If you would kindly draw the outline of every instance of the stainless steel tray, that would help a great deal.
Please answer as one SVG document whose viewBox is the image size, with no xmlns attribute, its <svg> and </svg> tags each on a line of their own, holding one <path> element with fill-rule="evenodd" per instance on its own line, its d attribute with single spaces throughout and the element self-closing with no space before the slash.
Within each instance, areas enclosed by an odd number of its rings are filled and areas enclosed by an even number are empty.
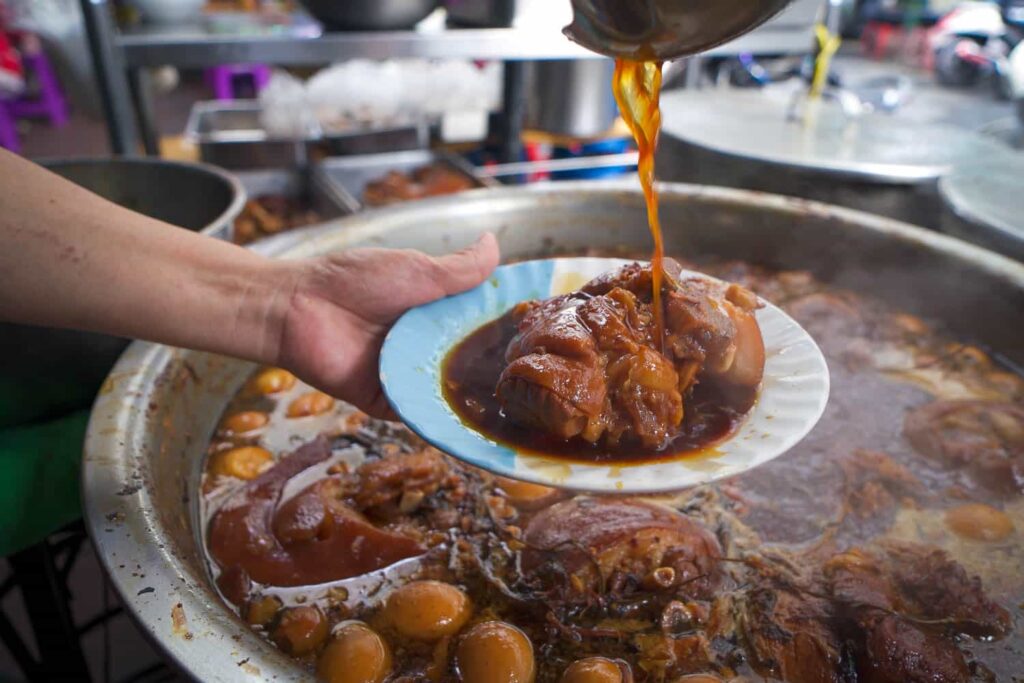
<svg viewBox="0 0 1024 683">
<path fill-rule="evenodd" d="M 229 102 L 212 101 L 194 103 L 185 130 L 185 137 L 198 146 L 201 160 L 231 169 L 274 168 L 305 166 L 310 158 L 420 149 L 428 147 L 430 139 L 430 125 L 426 122 L 383 127 L 370 127 L 341 132 L 329 132 L 300 139 L 275 137 L 266 131 L 261 122 L 261 105 L 254 101 L 239 101 Z"/>
<path fill-rule="evenodd" d="M 324 159 L 314 166 L 315 181 L 328 191 L 335 202 L 347 208 L 351 214 L 363 209 L 362 195 L 367 185 L 392 171 L 408 172 L 425 165 L 436 163 L 448 166 L 470 179 L 475 187 L 496 187 L 500 184 L 493 179 L 482 175 L 470 164 L 456 155 L 430 150 L 409 151 Z"/>
<path fill-rule="evenodd" d="M 311 209 L 315 210 L 325 222 L 351 213 L 347 207 L 340 205 L 315 176 L 308 167 L 292 167 L 294 168 L 263 169 L 235 172 L 234 174 L 244 188 L 249 199 L 256 199 L 270 195 L 280 195 L 291 198 L 300 197 L 307 199 Z M 234 241 L 235 224 L 232 222 L 224 226 L 219 226 L 217 231 L 206 233 L 224 240 Z"/>
</svg>

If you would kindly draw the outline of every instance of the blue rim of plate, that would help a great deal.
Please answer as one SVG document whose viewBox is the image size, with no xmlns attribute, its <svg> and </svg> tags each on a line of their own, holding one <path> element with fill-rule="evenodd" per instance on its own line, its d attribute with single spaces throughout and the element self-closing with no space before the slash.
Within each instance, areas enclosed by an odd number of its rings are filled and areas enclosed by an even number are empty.
<svg viewBox="0 0 1024 683">
<path fill-rule="evenodd" d="M 824 411 L 829 391 L 829 370 L 820 350 L 804 329 L 778 308 L 768 304 L 756 313 L 766 344 L 765 380 L 759 401 L 735 434 L 704 455 L 630 465 L 578 463 L 559 458 L 520 453 L 466 426 L 444 399 L 440 369 L 451 348 L 478 328 L 500 316 L 518 303 L 575 290 L 596 276 L 635 261 L 584 257 L 527 261 L 498 267 L 490 278 L 475 289 L 409 310 L 396 322 L 384 340 L 380 357 L 380 379 L 386 398 L 397 415 L 414 432 L 436 448 L 464 462 L 502 476 L 565 489 L 602 493 L 645 494 L 679 490 L 741 473 L 786 452 L 809 432 Z M 706 277 L 699 273 L 684 271 L 683 276 Z"/>
</svg>

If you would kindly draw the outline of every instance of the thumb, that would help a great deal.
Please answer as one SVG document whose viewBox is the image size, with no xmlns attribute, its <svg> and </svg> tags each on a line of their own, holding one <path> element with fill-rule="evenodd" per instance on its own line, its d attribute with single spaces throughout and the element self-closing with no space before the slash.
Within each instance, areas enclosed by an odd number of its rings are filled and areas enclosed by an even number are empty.
<svg viewBox="0 0 1024 683">
<path fill-rule="evenodd" d="M 470 246 L 457 252 L 433 259 L 437 268 L 435 276 L 438 285 L 445 291 L 446 295 L 451 295 L 465 291 L 478 285 L 491 275 L 498 264 L 500 257 L 499 248 L 495 236 L 489 232 L 483 234 Z"/>
</svg>

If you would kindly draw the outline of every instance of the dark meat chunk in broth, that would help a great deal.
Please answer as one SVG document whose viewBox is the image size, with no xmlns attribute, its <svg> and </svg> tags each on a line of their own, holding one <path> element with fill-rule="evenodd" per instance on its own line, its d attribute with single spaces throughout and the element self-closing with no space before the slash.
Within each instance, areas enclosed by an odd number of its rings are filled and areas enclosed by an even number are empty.
<svg viewBox="0 0 1024 683">
<path fill-rule="evenodd" d="M 981 401 L 938 401 L 909 412 L 905 419 L 905 434 L 916 450 L 927 456 L 940 459 L 952 467 L 970 471 L 979 483 L 993 491 L 1006 495 L 1024 492 L 1024 408 L 1016 404 Z"/>
<path fill-rule="evenodd" d="M 916 498 L 923 497 L 926 491 L 922 483 L 905 467 L 885 453 L 860 449 L 837 462 L 843 475 L 843 504 L 839 521 L 841 525 L 862 532 L 869 530 L 880 531 L 889 526 L 899 506 L 905 501 L 913 503 Z"/>
<path fill-rule="evenodd" d="M 661 448 L 676 434 L 684 416 L 684 399 L 696 383 L 707 380 L 740 392 L 735 398 L 741 412 L 749 409 L 763 374 L 764 346 L 753 312 L 759 305 L 755 296 L 745 289 L 696 279 L 680 281 L 670 276 L 664 288 L 666 326 L 665 347 L 657 336 L 651 304 L 651 268 L 634 264 L 590 282 L 577 293 L 520 305 L 513 313 L 518 319 L 518 334 L 507 347 L 505 367 L 495 391 L 506 416 L 516 423 L 541 429 L 561 439 L 579 437 L 588 442 L 615 446 L 624 440 L 638 442 L 649 448 Z M 670 275 L 679 275 L 678 264 L 672 265 Z"/>
<path fill-rule="evenodd" d="M 886 548 L 891 566 L 893 581 L 904 609 L 911 609 L 914 615 L 926 621 L 945 622 L 958 632 L 981 638 L 994 638 L 1006 635 L 1011 627 L 1009 613 L 986 596 L 980 578 L 969 576 L 963 567 L 941 550 L 912 544 L 888 543 Z"/>
<path fill-rule="evenodd" d="M 853 550 L 836 556 L 825 565 L 825 574 L 835 605 L 838 626 L 852 644 L 858 679 L 872 683 L 928 683 L 936 681 L 954 683 L 970 681 L 970 670 L 956 639 L 959 634 L 982 636 L 1001 636 L 1008 632 L 1010 625 L 1009 613 L 986 598 L 978 578 L 969 578 L 963 568 L 937 549 L 908 544 L 892 544 L 880 551 Z"/>
<path fill-rule="evenodd" d="M 740 601 L 739 607 L 744 636 L 751 653 L 751 663 L 760 674 L 786 681 L 803 682 L 840 683 L 847 680 L 843 673 L 842 644 L 832 628 L 832 605 L 826 600 L 808 593 L 802 593 L 789 586 L 768 584 L 755 587 Z"/>
<path fill-rule="evenodd" d="M 388 519 L 412 512 L 428 497 L 437 492 L 446 481 L 451 473 L 443 455 L 431 447 L 414 453 L 390 455 L 361 465 L 353 482 L 352 500 L 357 507 L 373 517 Z"/>
<path fill-rule="evenodd" d="M 526 528 L 524 539 L 527 546 L 522 555 L 521 564 L 523 573 L 542 582 L 569 579 L 570 584 L 596 591 L 600 586 L 615 585 L 617 577 L 628 577 L 638 583 L 660 570 L 664 578 L 660 587 L 690 597 L 707 597 L 720 578 L 718 568 L 722 552 L 716 537 L 693 519 L 675 510 L 645 501 L 602 498 L 576 498 L 551 506 L 534 517 Z"/>
<path fill-rule="evenodd" d="M 607 390 L 596 342 L 579 317 L 569 297 L 560 297 L 543 303 L 534 302 L 518 306 L 514 313 L 521 317 L 520 332 L 507 349 L 506 358 L 509 364 L 501 375 L 496 392 L 511 419 L 542 429 L 562 438 L 570 438 L 591 430 L 588 425 L 600 415 L 605 403 Z"/>
<path fill-rule="evenodd" d="M 924 631 L 899 616 L 879 614 L 862 614 L 858 620 L 858 627 L 862 630 L 861 650 L 857 660 L 858 681 L 865 683 L 967 683 L 971 678 L 969 669 L 960 650 L 950 641 Z"/>
</svg>

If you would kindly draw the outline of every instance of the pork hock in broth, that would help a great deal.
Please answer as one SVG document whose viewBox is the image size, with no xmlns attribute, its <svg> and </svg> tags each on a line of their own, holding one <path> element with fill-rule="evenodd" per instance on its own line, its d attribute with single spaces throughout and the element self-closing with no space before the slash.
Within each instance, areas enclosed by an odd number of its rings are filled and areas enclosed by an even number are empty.
<svg viewBox="0 0 1024 683">
<path fill-rule="evenodd" d="M 281 371 L 261 370 L 228 407 L 210 446 L 202 503 L 210 567 L 225 597 L 252 627 L 325 681 L 664 681 L 668 683 L 751 680 L 804 682 L 1011 681 L 1024 669 L 1024 641 L 1016 627 L 1024 600 L 1024 548 L 1024 381 L 983 351 L 881 301 L 822 284 L 804 272 L 771 272 L 742 263 L 700 264 L 702 271 L 739 284 L 785 309 L 813 334 L 828 359 L 833 386 L 829 407 L 812 433 L 784 457 L 736 477 L 665 498 L 610 498 L 581 496 L 492 477 L 432 450 L 403 428 L 368 419 L 343 403 L 304 399 L 312 390 Z M 215 530 L 231 521 L 230 553 Z"/>
</svg>

